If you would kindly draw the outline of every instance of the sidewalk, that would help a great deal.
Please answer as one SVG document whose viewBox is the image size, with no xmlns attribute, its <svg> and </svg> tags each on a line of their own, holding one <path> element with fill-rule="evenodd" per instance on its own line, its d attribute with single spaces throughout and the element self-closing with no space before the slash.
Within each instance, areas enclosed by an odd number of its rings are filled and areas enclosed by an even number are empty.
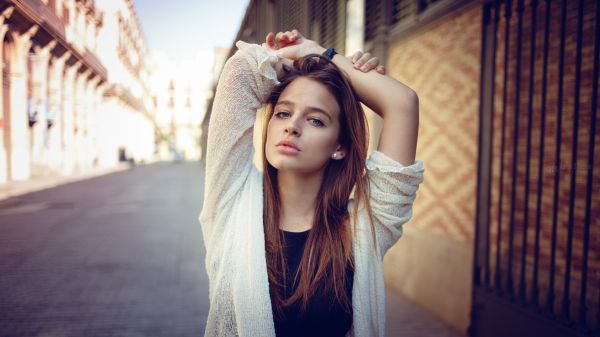
<svg viewBox="0 0 600 337">
<path fill-rule="evenodd" d="M 424 336 L 431 337 L 465 337 L 461 333 L 446 325 L 442 321 L 426 310 L 388 288 L 386 288 L 386 336 L 391 337 L 420 337 Z"/>
<path fill-rule="evenodd" d="M 96 168 L 83 172 L 77 172 L 70 175 L 62 175 L 43 177 L 34 177 L 27 180 L 19 181 L 12 181 L 5 183 L 0 183 L 0 200 L 4 200 L 13 197 L 58 186 L 64 184 L 78 181 L 129 169 L 129 163 L 121 163 L 114 167 L 100 168 Z"/>
</svg>

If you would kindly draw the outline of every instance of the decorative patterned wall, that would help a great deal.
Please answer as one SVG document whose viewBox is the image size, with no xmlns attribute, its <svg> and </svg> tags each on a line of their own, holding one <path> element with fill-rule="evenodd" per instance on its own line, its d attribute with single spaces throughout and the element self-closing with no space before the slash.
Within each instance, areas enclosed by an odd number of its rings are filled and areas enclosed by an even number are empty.
<svg viewBox="0 0 600 337">
<path fill-rule="evenodd" d="M 418 93 L 420 101 L 420 123 L 417 158 L 425 163 L 426 178 L 418 193 L 414 208 L 414 216 L 409 225 L 429 229 L 464 243 L 472 244 L 474 235 L 475 199 L 477 171 L 477 150 L 478 144 L 481 18 L 481 6 L 473 6 L 399 42 L 391 41 L 388 64 L 389 74 L 405 83 Z"/>
</svg>

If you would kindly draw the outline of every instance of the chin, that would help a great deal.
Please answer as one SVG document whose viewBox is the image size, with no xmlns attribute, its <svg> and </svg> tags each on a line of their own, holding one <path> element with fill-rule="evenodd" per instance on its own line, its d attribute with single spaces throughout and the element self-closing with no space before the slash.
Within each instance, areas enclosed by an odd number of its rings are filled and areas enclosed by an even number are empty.
<svg viewBox="0 0 600 337">
<path fill-rule="evenodd" d="M 310 163 L 296 157 L 290 157 L 280 156 L 282 157 L 276 155 L 275 158 L 267 158 L 267 162 L 274 168 L 278 171 L 297 172 L 295 173 L 307 174 L 316 173 L 322 170 L 326 167 L 327 163 Z"/>
<path fill-rule="evenodd" d="M 285 158 L 275 158 L 271 160 L 267 157 L 267 162 L 274 168 L 279 171 L 282 170 L 295 170 L 299 169 L 298 165 L 295 163 L 290 162 L 290 161 Z"/>
</svg>

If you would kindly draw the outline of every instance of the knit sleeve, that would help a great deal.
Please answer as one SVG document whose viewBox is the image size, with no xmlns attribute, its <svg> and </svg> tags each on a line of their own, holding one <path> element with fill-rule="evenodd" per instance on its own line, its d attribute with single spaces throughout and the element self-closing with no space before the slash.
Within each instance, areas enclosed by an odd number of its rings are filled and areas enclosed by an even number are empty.
<svg viewBox="0 0 600 337">
<path fill-rule="evenodd" d="M 424 166 L 421 160 L 416 160 L 414 164 L 405 166 L 390 158 L 378 151 L 373 151 L 366 164 L 370 185 L 370 203 L 373 213 L 373 217 L 377 242 L 381 253 L 382 258 L 385 253 L 402 235 L 402 226 L 412 218 L 412 208 L 419 185 L 424 181 Z"/>
<path fill-rule="evenodd" d="M 274 66 L 279 59 L 277 55 L 260 46 L 240 41 L 236 43 L 238 50 L 224 65 L 217 87 L 209 124 L 208 132 L 204 189 L 204 200 L 200 220 L 205 240 L 209 240 L 212 233 L 213 220 L 218 212 L 227 209 L 226 205 L 237 195 L 253 168 L 253 128 L 256 118 L 256 113 L 277 83 L 277 76 Z"/>
</svg>

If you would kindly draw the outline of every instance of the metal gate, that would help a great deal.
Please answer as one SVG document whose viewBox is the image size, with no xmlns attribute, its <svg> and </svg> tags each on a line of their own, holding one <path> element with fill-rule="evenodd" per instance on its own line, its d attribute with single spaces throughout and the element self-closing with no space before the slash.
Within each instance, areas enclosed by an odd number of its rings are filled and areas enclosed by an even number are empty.
<svg viewBox="0 0 600 337">
<path fill-rule="evenodd" d="M 600 167 L 600 134 L 597 129 L 600 34 L 600 0 L 484 1 L 482 27 L 480 126 L 472 319 L 469 333 L 473 336 L 597 336 L 600 331 L 600 178 L 593 175 Z"/>
</svg>

